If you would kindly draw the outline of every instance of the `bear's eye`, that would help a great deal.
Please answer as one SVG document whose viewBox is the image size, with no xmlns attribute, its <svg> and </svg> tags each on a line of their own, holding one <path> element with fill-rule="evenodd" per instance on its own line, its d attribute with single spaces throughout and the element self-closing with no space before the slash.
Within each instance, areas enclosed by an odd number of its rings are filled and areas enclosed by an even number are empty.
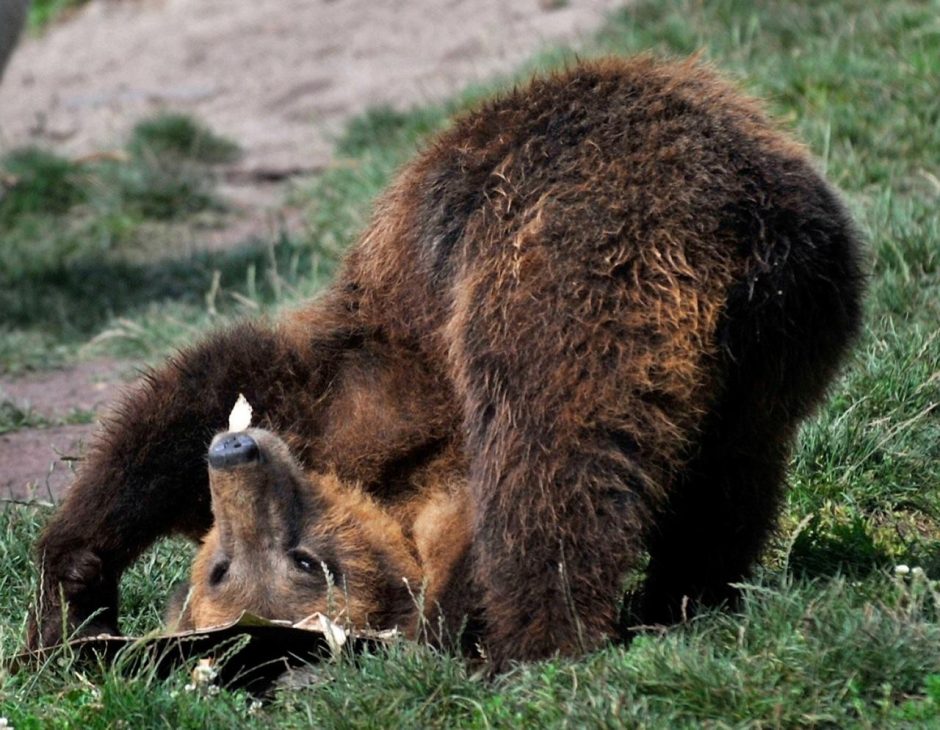
<svg viewBox="0 0 940 730">
<path fill-rule="evenodd" d="M 320 563 L 315 557 L 303 550 L 293 549 L 289 554 L 297 568 L 307 573 L 314 573 L 321 570 Z"/>
<path fill-rule="evenodd" d="M 229 567 L 228 561 L 223 561 L 218 563 L 213 567 L 209 577 L 209 583 L 213 586 L 218 585 L 225 577 L 228 571 Z"/>
</svg>

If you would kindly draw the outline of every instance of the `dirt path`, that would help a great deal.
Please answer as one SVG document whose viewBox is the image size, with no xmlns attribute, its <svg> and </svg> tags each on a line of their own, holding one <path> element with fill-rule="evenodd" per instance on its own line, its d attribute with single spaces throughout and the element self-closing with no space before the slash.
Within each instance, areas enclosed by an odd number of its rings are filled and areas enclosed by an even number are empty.
<svg viewBox="0 0 940 730">
<path fill-rule="evenodd" d="M 99 359 L 81 363 L 65 370 L 56 370 L 15 378 L 0 379 L 0 398 L 12 401 L 24 409 L 28 407 L 50 419 L 63 419 L 77 412 L 96 412 L 114 398 L 122 383 L 134 379 L 138 372 L 132 364 L 125 361 L 109 359 Z"/>
<path fill-rule="evenodd" d="M 0 435 L 0 509 L 4 500 L 54 502 L 59 499 L 72 480 L 74 464 L 81 457 L 94 430 L 93 424 L 86 424 L 43 429 L 28 429 L 12 433 Z"/>
<path fill-rule="evenodd" d="M 19 408 L 39 415 L 50 422 L 61 422 L 77 416 L 93 420 L 115 398 L 122 387 L 137 376 L 137 370 L 133 363 L 108 359 L 80 363 L 70 368 L 18 377 L 0 379 L 0 400 L 10 402 Z M 49 500 L 58 497 L 70 482 L 74 460 L 80 458 L 94 429 L 93 423 L 25 429 L 0 435 L 0 498 Z"/>
<path fill-rule="evenodd" d="M 474 81 L 510 71 L 544 45 L 572 41 L 597 27 L 607 12 L 624 3 L 613 0 L 572 0 L 568 2 L 484 0 L 95 0 L 66 23 L 53 28 L 43 38 L 26 40 L 10 63 L 0 97 L 0 143 L 6 147 L 39 141 L 78 155 L 119 143 L 135 120 L 161 108 L 190 111 L 246 147 L 245 169 L 280 173 L 320 167 L 330 159 L 330 139 L 344 120 L 372 105 L 389 104 L 400 107 L 444 97 Z"/>
<path fill-rule="evenodd" d="M 280 209 L 279 189 L 256 180 L 318 170 L 330 163 L 331 140 L 347 118 L 373 105 L 386 104 L 399 108 L 444 98 L 473 82 L 511 71 L 542 47 L 575 41 L 598 27 L 606 13 L 625 3 L 620 0 L 199 0 L 93 0 L 67 21 L 23 42 L 8 66 L 0 93 L 0 151 L 35 143 L 77 156 L 119 145 L 136 120 L 162 109 L 190 112 L 244 147 L 246 154 L 232 178 L 248 182 L 226 189 L 244 214 L 210 246 L 225 245 L 271 226 L 271 211 Z M 0 436 L 0 497 L 58 496 L 71 480 L 68 457 L 80 454 L 93 425 L 24 430 Z M 0 382 L 0 396 L 51 419 L 78 409 L 99 413 L 133 369 L 133 363 L 99 361 L 60 371 Z"/>
</svg>

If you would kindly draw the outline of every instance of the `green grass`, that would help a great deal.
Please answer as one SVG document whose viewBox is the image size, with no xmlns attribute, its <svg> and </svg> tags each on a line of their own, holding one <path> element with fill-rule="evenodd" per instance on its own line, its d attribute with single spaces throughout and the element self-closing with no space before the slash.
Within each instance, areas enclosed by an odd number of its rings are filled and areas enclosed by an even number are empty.
<svg viewBox="0 0 940 730">
<path fill-rule="evenodd" d="M 739 611 L 709 614 L 662 634 L 644 633 L 627 648 L 612 647 L 576 662 L 556 661 L 528 665 L 496 680 L 482 680 L 461 662 L 416 645 L 397 645 L 387 654 L 320 668 L 313 687 L 281 694 L 255 714 L 245 696 L 227 692 L 209 698 L 186 690 L 186 671 L 161 681 L 141 669 L 127 680 L 115 670 L 81 670 L 63 655 L 36 674 L 0 677 L 0 713 L 16 727 L 150 725 L 499 727 L 503 726 L 720 727 L 940 727 L 940 404 L 940 104 L 935 74 L 940 65 L 940 4 L 934 0 L 777 0 L 645 0 L 612 16 L 589 53 L 653 51 L 672 55 L 698 51 L 768 101 L 776 114 L 810 146 L 829 175 L 843 190 L 870 243 L 872 280 L 864 335 L 831 399 L 802 431 L 793 461 L 790 492 L 779 536 Z M 112 235 L 120 220 L 75 214 L 102 205 L 95 185 L 52 225 L 31 217 L 39 249 L 23 300 L 53 303 L 43 312 L 1 322 L 0 367 L 10 370 L 61 363 L 81 349 L 152 358 L 236 313 L 276 310 L 318 290 L 367 218 L 371 201 L 425 137 L 482 92 L 476 88 L 448 104 L 401 113 L 380 108 L 355 120 L 337 145 L 341 163 L 292 197 L 308 211 L 309 232 L 222 256 L 134 253 L 136 221 L 126 239 Z M 15 651 L 34 582 L 28 552 L 46 512 L 41 507 L 15 507 L 0 515 L 0 656 Z M 184 575 L 189 554 L 178 542 L 161 545 L 125 579 L 125 619 L 131 632 L 155 628 L 171 583 Z M 137 278 L 124 294 L 101 290 L 117 273 Z M 532 69 L 568 62 L 572 56 L 560 50 L 533 60 Z M 904 578 L 892 571 L 900 563 L 924 568 Z"/>
<path fill-rule="evenodd" d="M 84 4 L 88 0 L 32 0 L 28 17 L 28 27 L 37 33 L 68 12 Z"/>
<path fill-rule="evenodd" d="M 28 405 L 21 405 L 7 399 L 2 399 L 2 390 L 0 390 L 0 435 L 25 428 L 45 428 L 64 425 L 93 423 L 95 417 L 93 412 L 80 409 L 73 410 L 62 416 L 56 417 L 50 417 L 36 411 Z"/>
<path fill-rule="evenodd" d="M 33 215 L 61 215 L 84 200 L 85 192 L 80 170 L 69 161 L 49 152 L 35 148 L 27 148 L 11 153 L 3 159 L 3 170 L 6 178 L 11 181 L 0 202 L 0 226 L 8 230 L 18 219 Z"/>
<path fill-rule="evenodd" d="M 185 688 L 190 679 L 185 669 L 161 680 L 146 666 L 124 671 L 74 664 L 67 652 L 53 658 L 39 670 L 0 678 L 0 714 L 17 727 L 108 727 L 123 718 L 129 727 L 158 726 L 201 727 L 212 725 L 313 727 L 464 727 L 555 726 L 726 727 L 818 725 L 876 727 L 937 719 L 940 712 L 940 625 L 936 621 L 940 586 L 922 575 L 894 578 L 880 574 L 858 583 L 839 578 L 792 584 L 789 579 L 768 577 L 748 587 L 739 613 L 715 613 L 663 634 L 649 634 L 636 639 L 627 650 L 614 646 L 577 661 L 552 661 L 523 666 L 496 680 L 484 679 L 458 659 L 438 654 L 424 646 L 400 642 L 387 652 L 316 668 L 311 688 L 281 692 L 259 711 L 244 694 L 224 691 L 212 696 Z M 0 579 L 0 611 L 10 619 L 0 629 L 0 644 L 9 657 L 21 638 L 24 599 L 34 587 L 26 550 L 44 516 L 42 507 L 27 507 L 0 513 L 0 563 L 5 570 Z M 184 576 L 191 550 L 179 542 L 163 544 L 124 578 L 126 629 L 142 633 L 159 626 L 159 608 L 177 578 Z"/>
<path fill-rule="evenodd" d="M 235 159 L 239 148 L 186 116 L 169 114 L 142 121 L 132 132 L 126 151 L 81 161 L 68 160 L 47 151 L 31 148 L 13 151 L 0 159 L 0 331 L 14 346 L 0 345 L 0 373 L 59 365 L 88 348 L 89 342 L 121 321 L 146 313 L 151 306 L 169 301 L 204 309 L 205 295 L 217 270 L 224 284 L 239 288 L 249 267 L 268 268 L 279 263 L 289 265 L 290 255 L 271 243 L 212 254 L 193 252 L 192 234 L 223 223 L 226 211 L 216 197 L 214 165 Z M 273 296 L 266 280 L 257 286 L 259 296 Z"/>
<path fill-rule="evenodd" d="M 171 157 L 198 161 L 209 164 L 233 162 L 239 158 L 240 150 L 237 144 L 214 133 L 208 128 L 186 115 L 174 113 L 167 113 L 139 123 L 132 132 L 128 147 L 135 156 L 143 158 L 150 157 Z"/>
</svg>

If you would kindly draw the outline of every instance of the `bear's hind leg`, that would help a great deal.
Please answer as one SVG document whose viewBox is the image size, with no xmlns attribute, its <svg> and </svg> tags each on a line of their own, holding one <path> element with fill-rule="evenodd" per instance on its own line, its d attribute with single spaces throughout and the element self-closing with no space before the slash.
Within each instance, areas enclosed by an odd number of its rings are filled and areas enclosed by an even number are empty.
<svg viewBox="0 0 940 730">
<path fill-rule="evenodd" d="M 678 461 L 690 423 L 698 416 L 699 353 L 679 338 L 639 331 L 657 325 L 642 313 L 632 320 L 622 314 L 634 292 L 614 281 L 591 297 L 580 284 L 586 279 L 578 261 L 571 261 L 570 280 L 532 275 L 529 292 L 523 281 L 517 285 L 497 261 L 493 277 L 479 277 L 458 288 L 459 296 L 449 331 L 456 379 L 464 396 L 466 445 L 469 462 L 468 487 L 474 510 L 473 559 L 476 584 L 481 592 L 486 627 L 485 648 L 498 669 L 511 660 L 535 660 L 556 654 L 579 655 L 616 636 L 625 578 L 638 562 L 645 526 L 662 497 L 671 467 Z M 666 359 L 675 364 L 652 384 L 650 372 Z M 686 328 L 687 320 L 677 320 L 677 327 Z M 693 320 L 687 328 L 704 328 Z M 706 311 L 701 305 L 689 317 Z"/>
<path fill-rule="evenodd" d="M 627 623 L 666 624 L 677 622 L 693 614 L 696 609 L 719 606 L 735 599 L 737 592 L 732 585 L 747 578 L 774 527 L 783 494 L 785 469 L 792 426 L 750 422 L 735 429 L 721 429 L 720 425 L 705 423 L 703 444 L 670 491 L 669 500 L 658 512 L 646 539 L 650 560 L 637 614 L 625 617 Z"/>
<path fill-rule="evenodd" d="M 740 234 L 756 248 L 746 266 L 746 279 L 732 286 L 717 334 L 720 350 L 716 367 L 721 374 L 720 393 L 700 429 L 697 451 L 669 491 L 669 502 L 659 511 L 648 539 L 650 563 L 639 620 L 650 624 L 681 620 L 685 596 L 693 606 L 715 606 L 737 596 L 730 584 L 746 578 L 773 529 L 784 491 L 786 465 L 799 424 L 820 403 L 860 325 L 863 284 L 858 241 L 838 201 L 810 171 L 802 170 L 804 187 L 792 186 L 780 209 L 749 209 Z"/>
</svg>

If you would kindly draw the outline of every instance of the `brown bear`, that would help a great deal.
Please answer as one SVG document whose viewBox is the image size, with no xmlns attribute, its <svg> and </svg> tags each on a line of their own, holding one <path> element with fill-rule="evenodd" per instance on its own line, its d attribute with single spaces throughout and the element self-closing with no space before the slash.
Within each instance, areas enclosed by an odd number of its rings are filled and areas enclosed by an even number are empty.
<svg viewBox="0 0 940 730">
<path fill-rule="evenodd" d="M 458 118 L 397 176 L 327 293 L 274 323 L 245 323 L 216 333 L 156 370 L 108 417 L 71 490 L 40 538 L 41 588 L 29 644 L 47 645 L 81 624 L 84 633 L 118 629 L 118 581 L 124 569 L 159 537 L 176 531 L 200 540 L 211 527 L 210 493 L 203 455 L 240 391 L 252 402 L 264 428 L 280 435 L 304 468 L 337 475 L 386 505 L 407 497 L 415 473 L 450 448 L 462 453 L 473 522 L 468 560 L 482 610 L 484 647 L 498 668 L 509 661 L 584 652 L 616 635 L 623 581 L 645 550 L 649 562 L 636 620 L 659 623 L 679 617 L 683 604 L 709 607 L 731 599 L 771 532 L 783 493 L 785 465 L 799 424 L 822 398 L 859 326 L 863 283 L 859 237 L 837 195 L 816 171 L 805 150 L 776 128 L 757 104 L 699 62 L 663 62 L 645 57 L 584 62 L 502 94 Z"/>
<path fill-rule="evenodd" d="M 472 618 L 478 598 L 469 594 L 470 581 L 465 559 L 471 543 L 471 512 L 464 475 L 467 466 L 458 454 L 445 453 L 414 473 L 409 497 L 384 506 L 356 485 L 343 484 L 335 475 L 304 471 L 279 437 L 260 428 L 221 434 L 213 440 L 208 457 L 213 526 L 203 540 L 193 564 L 190 582 L 179 589 L 167 609 L 167 625 L 176 630 L 203 629 L 235 621 L 244 610 L 268 618 L 298 622 L 316 611 L 355 628 L 399 629 L 410 638 L 424 637 L 439 643 L 459 640 L 465 617 Z M 449 596 L 451 604 L 447 612 L 441 602 Z"/>
</svg>

